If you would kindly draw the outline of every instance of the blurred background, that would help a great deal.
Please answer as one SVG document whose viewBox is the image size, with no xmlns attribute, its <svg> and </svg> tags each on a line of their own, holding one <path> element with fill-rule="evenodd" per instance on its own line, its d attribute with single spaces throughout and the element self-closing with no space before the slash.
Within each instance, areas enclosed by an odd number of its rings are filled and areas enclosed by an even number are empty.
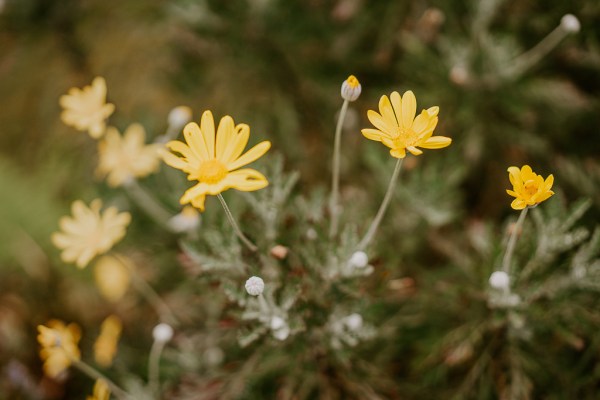
<svg viewBox="0 0 600 400">
<path fill-rule="evenodd" d="M 541 175 L 555 174 L 556 203 L 568 205 L 582 198 L 591 202 L 581 224 L 590 228 L 597 224 L 600 208 L 600 2 L 593 0 L 462 1 L 272 0 L 129 0 L 0 0 L 0 393 L 2 398 L 83 398 L 90 383 L 76 381 L 67 389 L 43 379 L 35 339 L 36 326 L 52 317 L 92 324 L 103 311 L 91 307 L 100 302 L 91 291 L 91 273 L 62 264 L 48 238 L 76 198 L 88 200 L 110 191 L 95 175 L 96 148 L 92 140 L 60 122 L 58 98 L 72 86 L 84 87 L 96 76 L 106 77 L 109 101 L 117 106 L 110 122 L 122 131 L 132 122 L 141 122 L 152 139 L 165 132 L 169 110 L 178 105 L 190 106 L 196 121 L 207 108 L 218 118 L 226 113 L 251 126 L 252 144 L 268 138 L 273 144 L 272 157 L 281 153 L 285 171 L 300 170 L 299 194 L 328 187 L 334 127 L 341 100 L 339 93 L 341 82 L 353 73 L 362 84 L 362 96 L 352 104 L 343 134 L 342 199 L 357 199 L 375 210 L 385 190 L 393 162 L 383 145 L 363 139 L 359 130 L 369 126 L 365 111 L 376 108 L 380 95 L 413 89 L 420 109 L 440 105 L 440 122 L 435 133 L 454 139 L 450 148 L 407 159 L 397 202 L 404 204 L 380 231 L 382 237 L 403 238 L 397 243 L 376 245 L 381 261 L 394 271 L 375 279 L 404 278 L 433 284 L 445 278 L 449 264 L 460 263 L 462 244 L 489 231 L 498 243 L 506 218 L 515 215 L 509 206 L 507 166 L 528 164 Z M 436 335 L 443 335 L 451 320 L 421 323 L 425 311 L 440 305 L 421 289 L 421 297 L 401 321 L 410 325 L 380 364 L 391 374 L 380 388 L 384 398 L 434 398 L 451 394 L 456 383 L 470 380 L 469 368 L 451 370 L 456 359 L 430 358 Z M 574 344 L 556 360 L 556 371 L 563 370 L 566 382 L 556 382 L 554 372 L 546 371 L 524 384 L 532 398 L 592 398 L 600 383 L 598 340 L 582 333 L 583 347 Z M 127 241 L 139 250 L 139 261 L 174 252 L 174 241 L 158 231 L 149 239 L 150 221 L 131 228 Z M 493 369 L 481 395 L 466 398 L 504 398 Z M 167 291 L 177 277 L 160 280 L 161 273 L 150 267 L 148 274 Z M 405 298 L 391 296 L 385 301 L 388 308 L 408 307 Z M 456 317 L 472 303 L 455 302 Z M 577 17 L 580 27 L 562 19 L 568 13 Z M 585 355 L 587 361 L 574 367 L 572 363 Z M 477 282 L 485 282 L 488 272 L 481 272 Z M 134 338 L 137 327 L 124 333 Z M 572 391 L 557 387 L 573 385 Z"/>
</svg>

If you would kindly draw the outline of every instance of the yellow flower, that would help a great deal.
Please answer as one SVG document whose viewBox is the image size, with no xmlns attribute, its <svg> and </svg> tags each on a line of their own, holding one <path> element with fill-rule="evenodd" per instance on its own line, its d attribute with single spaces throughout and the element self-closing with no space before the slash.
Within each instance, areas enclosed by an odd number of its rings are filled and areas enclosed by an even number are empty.
<svg viewBox="0 0 600 400">
<path fill-rule="evenodd" d="M 104 78 L 100 77 L 96 77 L 93 81 L 91 86 L 86 86 L 82 89 L 72 87 L 67 94 L 60 97 L 59 102 L 64 109 L 61 115 L 61 119 L 65 124 L 73 127 L 81 131 L 87 131 L 91 137 L 96 139 L 102 136 L 105 130 L 105 120 L 113 113 L 115 108 L 113 104 L 106 103 L 106 94 L 107 90 Z"/>
<path fill-rule="evenodd" d="M 110 207 L 101 214 L 102 201 L 96 198 L 91 204 L 89 208 L 79 199 L 72 204 L 72 211 L 73 217 L 65 216 L 59 220 L 59 225 L 62 231 L 53 233 L 51 238 L 54 245 L 62 250 L 61 257 L 64 262 L 74 262 L 79 268 L 83 268 L 97 255 L 107 252 L 113 245 L 124 237 L 126 228 L 132 218 L 128 212 L 119 213 L 116 207 Z"/>
<path fill-rule="evenodd" d="M 110 390 L 107 384 L 104 380 L 101 379 L 97 379 L 95 385 L 94 384 L 93 395 L 91 396 L 87 396 L 86 400 L 109 400 L 110 396 Z"/>
<path fill-rule="evenodd" d="M 510 182 L 513 186 L 513 190 L 506 190 L 509 195 L 515 197 L 510 206 L 517 211 L 529 206 L 534 206 L 544 201 L 555 193 L 551 190 L 553 184 L 554 178 L 551 173 L 545 180 L 541 175 L 534 173 L 529 165 L 525 165 L 520 169 L 514 166 L 508 168 Z"/>
<path fill-rule="evenodd" d="M 142 125 L 136 123 L 129 126 L 122 138 L 116 128 L 109 127 L 103 140 L 99 142 L 98 146 L 99 154 L 99 164 L 96 172 L 101 176 L 108 175 L 107 181 L 110 186 L 115 187 L 125 184 L 131 179 L 144 177 L 154 172 L 159 168 L 158 145 L 153 144 L 145 145 L 145 138 L 146 134 Z"/>
<path fill-rule="evenodd" d="M 367 111 L 370 122 L 378 129 L 362 129 L 362 134 L 368 139 L 381 142 L 391 149 L 390 154 L 396 158 L 404 158 L 407 150 L 414 155 L 420 155 L 423 151 L 417 148 L 438 149 L 449 146 L 452 140 L 447 137 L 432 135 L 438 121 L 439 107 L 433 107 L 422 111 L 415 119 L 416 107 L 416 99 L 412 91 L 408 91 L 401 97 L 398 92 L 393 91 L 390 97 L 382 96 L 379 102 L 379 113 L 372 110 Z"/>
<path fill-rule="evenodd" d="M 100 333 L 94 344 L 94 353 L 96 362 L 103 367 L 108 367 L 111 365 L 117 350 L 117 346 L 122 330 L 122 325 L 121 321 L 118 317 L 111 315 L 105 319 L 101 325 Z"/>
<path fill-rule="evenodd" d="M 214 120 L 211 111 L 205 111 L 202 116 L 200 126 L 193 122 L 186 125 L 184 129 L 184 136 L 187 144 L 179 141 L 171 141 L 166 145 L 172 152 L 180 153 L 181 157 L 165 151 L 161 152 L 165 162 L 172 167 L 182 170 L 188 174 L 188 180 L 195 180 L 199 183 L 187 190 L 180 200 L 181 204 L 189 203 L 203 211 L 206 195 L 216 195 L 231 188 L 243 191 L 253 191 L 261 189 L 268 185 L 267 179 L 258 171 L 249 168 L 239 169 L 263 156 L 271 145 L 269 141 L 263 141 L 252 148 L 242 155 L 248 141 L 250 129 L 248 125 L 244 124 L 235 125 L 233 119 L 229 116 L 224 116 L 219 123 L 218 129 L 215 136 Z"/>
<path fill-rule="evenodd" d="M 73 323 L 66 326 L 62 321 L 56 320 L 51 320 L 46 325 L 48 326 L 40 325 L 37 327 L 39 333 L 37 339 L 41 345 L 40 356 L 44 363 L 43 367 L 45 374 L 53 378 L 57 377 L 71 365 L 73 361 L 80 359 L 80 352 L 78 347 L 78 343 L 81 337 L 81 332 L 79 326 Z"/>
<path fill-rule="evenodd" d="M 128 289 L 130 282 L 130 277 L 127 266 L 131 261 L 127 258 L 123 256 L 116 257 L 109 255 L 103 255 L 96 263 L 94 269 L 94 275 L 96 284 L 102 296 L 112 302 L 116 302 L 122 298 Z"/>
</svg>

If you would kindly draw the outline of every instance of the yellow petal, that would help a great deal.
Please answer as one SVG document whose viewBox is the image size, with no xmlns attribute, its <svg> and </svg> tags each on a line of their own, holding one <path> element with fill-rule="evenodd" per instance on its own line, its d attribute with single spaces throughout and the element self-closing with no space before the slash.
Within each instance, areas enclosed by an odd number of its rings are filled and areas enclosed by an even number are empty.
<svg viewBox="0 0 600 400">
<path fill-rule="evenodd" d="M 412 128 L 414 132 L 418 135 L 420 135 L 427 127 L 429 123 L 430 119 L 429 114 L 424 109 L 414 120 Z"/>
<path fill-rule="evenodd" d="M 234 121 L 230 116 L 226 115 L 220 120 L 217 132 L 216 141 L 216 149 L 215 158 L 225 164 L 226 160 L 223 157 L 228 146 L 235 140 L 234 135 Z"/>
<path fill-rule="evenodd" d="M 391 149 L 390 152 L 391 156 L 395 158 L 403 158 L 406 156 L 406 152 L 404 148 L 393 148 L 395 149 Z"/>
<path fill-rule="evenodd" d="M 413 146 L 408 146 L 406 149 L 412 154 L 416 156 L 423 154 L 423 152 L 417 148 Z"/>
<path fill-rule="evenodd" d="M 242 191 L 253 191 L 261 189 L 268 186 L 268 181 L 264 175 L 257 171 L 253 169 L 243 169 L 232 172 L 224 179 L 227 181 L 227 187 L 235 189 Z"/>
<path fill-rule="evenodd" d="M 394 113 L 392 106 L 388 97 L 384 95 L 380 98 L 379 107 L 380 114 L 383 121 L 386 126 L 389 133 L 392 134 L 396 131 L 398 125 L 398 121 Z"/>
<path fill-rule="evenodd" d="M 241 155 L 247 144 L 249 139 L 250 129 L 248 125 L 244 124 L 238 124 L 235 128 L 233 139 L 226 149 L 223 154 L 223 162 L 227 164 L 234 161 Z"/>
<path fill-rule="evenodd" d="M 403 127 L 407 130 L 412 128 L 413 121 L 415 117 L 416 111 L 416 99 L 412 91 L 406 91 L 402 97 L 402 123 Z"/>
<path fill-rule="evenodd" d="M 384 119 L 381 115 L 376 112 L 372 110 L 368 110 L 367 115 L 370 122 L 383 133 L 387 136 L 390 137 L 395 134 L 397 128 L 393 125 L 390 126 Z"/>
<path fill-rule="evenodd" d="M 189 122 L 184 128 L 183 133 L 190 150 L 192 151 L 196 158 L 202 161 L 205 161 L 210 159 L 209 151 L 206 144 L 199 126 L 193 122 Z M 182 152 L 171 147 L 169 145 L 173 143 L 182 143 L 180 142 L 169 142 L 167 146 L 178 152 L 179 152 L 187 158 L 190 159 L 190 157 L 186 155 Z M 180 148 L 182 146 L 177 146 Z"/>
<path fill-rule="evenodd" d="M 518 199 L 513 200 L 511 204 L 511 207 L 516 210 L 520 210 L 524 209 L 527 205 L 523 200 L 516 198 Z"/>
<path fill-rule="evenodd" d="M 199 195 L 194 198 L 191 201 L 192 206 L 199 209 L 201 212 L 205 210 L 205 200 L 206 196 L 204 195 Z"/>
<path fill-rule="evenodd" d="M 159 154 L 165 163 L 170 166 L 174 168 L 179 169 L 188 173 L 191 173 L 190 165 L 186 162 L 182 160 L 182 159 L 163 149 L 159 149 Z"/>
<path fill-rule="evenodd" d="M 214 119 L 211 111 L 206 110 L 203 114 L 201 118 L 201 131 L 206 147 L 208 150 L 209 159 L 215 159 L 215 134 Z"/>
<path fill-rule="evenodd" d="M 250 163 L 256 160 L 262 156 L 270 149 L 271 145 L 270 141 L 263 141 L 253 147 L 240 157 L 236 160 L 226 165 L 228 169 L 228 171 L 232 171 Z"/>
<path fill-rule="evenodd" d="M 420 147 L 428 149 L 438 149 L 446 147 L 450 145 L 452 141 L 450 138 L 442 136 L 435 136 L 429 138 L 423 142 L 419 144 L 419 148 Z"/>
<path fill-rule="evenodd" d="M 397 122 L 398 120 L 398 125 L 402 125 L 402 100 L 400 94 L 396 91 L 394 91 L 390 96 L 391 103 L 396 117 Z"/>
<path fill-rule="evenodd" d="M 382 137 L 390 137 L 386 134 L 378 130 L 368 128 L 370 129 L 362 129 L 361 132 L 366 138 L 371 140 L 378 141 L 382 141 Z"/>
</svg>

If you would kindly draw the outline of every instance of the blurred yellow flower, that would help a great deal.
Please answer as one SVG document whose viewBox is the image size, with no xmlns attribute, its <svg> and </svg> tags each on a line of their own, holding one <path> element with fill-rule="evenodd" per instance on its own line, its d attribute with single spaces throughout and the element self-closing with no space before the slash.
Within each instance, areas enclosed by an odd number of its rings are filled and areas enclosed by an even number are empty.
<svg viewBox="0 0 600 400">
<path fill-rule="evenodd" d="M 62 231 L 53 233 L 51 238 L 54 245 L 62 250 L 61 257 L 64 262 L 74 262 L 79 268 L 83 268 L 97 255 L 107 252 L 113 245 L 124 237 L 127 226 L 132 218 L 128 212 L 119 213 L 116 207 L 110 207 L 100 214 L 102 203 L 100 199 L 94 199 L 89 208 L 79 199 L 72 204 L 72 211 L 73 217 L 65 216 L 59 220 L 59 225 Z"/>
<path fill-rule="evenodd" d="M 244 124 L 235 125 L 233 119 L 229 116 L 224 116 L 219 123 L 218 129 L 215 135 L 214 119 L 211 111 L 205 111 L 202 116 L 200 126 L 193 122 L 186 125 L 184 129 L 184 136 L 187 144 L 179 141 L 170 141 L 166 146 L 172 151 L 182 155 L 178 156 L 166 151 L 162 151 L 163 159 L 167 164 L 188 174 L 188 180 L 197 180 L 198 184 L 187 190 L 180 200 L 181 204 L 189 203 L 203 211 L 206 195 L 216 195 L 231 188 L 243 191 L 253 191 L 261 189 L 269 185 L 266 177 L 257 171 L 249 168 L 238 169 L 256 160 L 266 153 L 271 145 L 269 141 L 263 141 L 252 148 L 242 155 L 248 141 L 250 129 L 248 125 Z"/>
<path fill-rule="evenodd" d="M 67 326 L 61 321 L 57 320 L 51 320 L 45 325 L 39 325 L 37 328 L 39 333 L 37 339 L 42 347 L 40 351 L 40 356 L 44 363 L 43 367 L 45 374 L 53 378 L 57 377 L 70 366 L 72 362 L 80 359 L 80 352 L 78 347 L 78 343 L 81 337 L 81 331 L 77 324 L 72 323 Z"/>
<path fill-rule="evenodd" d="M 534 206 L 544 201 L 555 193 L 551 190 L 553 184 L 554 178 L 551 173 L 545 180 L 541 175 L 534 173 L 529 165 L 525 165 L 520 169 L 514 166 L 508 168 L 510 182 L 513 186 L 513 190 L 506 190 L 509 195 L 515 197 L 510 206 L 517 211 L 529 206 Z"/>
<path fill-rule="evenodd" d="M 96 139 L 102 136 L 105 130 L 105 120 L 114 112 L 115 106 L 106 102 L 106 94 L 107 90 L 104 78 L 100 77 L 96 77 L 90 86 L 86 86 L 82 89 L 74 87 L 69 90 L 68 94 L 61 96 L 59 102 L 64 109 L 61 115 L 61 119 L 66 125 L 71 126 L 81 131 L 87 131 L 91 137 Z"/>
<path fill-rule="evenodd" d="M 412 91 L 406 91 L 402 97 L 395 90 L 389 98 L 385 95 L 380 98 L 379 105 L 379 113 L 372 110 L 367 111 L 370 122 L 378 129 L 362 129 L 362 134 L 368 139 L 381 142 L 391 149 L 390 154 L 396 158 L 404 158 L 407 150 L 414 155 L 419 155 L 423 153 L 418 147 L 429 149 L 439 149 L 449 146 L 452 140 L 447 137 L 432 135 L 438 121 L 439 107 L 433 107 L 422 111 L 415 119 L 416 107 L 416 99 Z"/>
<path fill-rule="evenodd" d="M 94 384 L 93 395 L 91 396 L 87 396 L 86 400 L 109 400 L 110 396 L 110 390 L 107 384 L 104 380 L 101 379 L 97 379 L 95 385 Z"/>
<path fill-rule="evenodd" d="M 94 354 L 96 362 L 103 367 L 108 367 L 111 365 L 117 350 L 117 346 L 122 330 L 122 324 L 120 319 L 113 315 L 111 315 L 105 319 L 101 325 L 100 333 L 94 344 Z"/>
<path fill-rule="evenodd" d="M 130 277 L 127 266 L 131 261 L 127 258 L 123 256 L 116 257 L 109 255 L 103 255 L 96 263 L 94 267 L 94 278 L 101 295 L 108 300 L 112 302 L 116 302 L 122 298 L 128 289 L 130 282 Z"/>
<path fill-rule="evenodd" d="M 108 127 L 105 137 L 98 143 L 99 159 L 99 164 L 96 172 L 101 176 L 108 175 L 107 181 L 110 186 L 115 187 L 125 184 L 131 179 L 144 177 L 158 170 L 159 164 L 158 145 L 154 144 L 145 145 L 145 140 L 146 134 L 142 125 L 136 123 L 130 125 L 122 138 L 117 129 L 113 127 Z"/>
</svg>

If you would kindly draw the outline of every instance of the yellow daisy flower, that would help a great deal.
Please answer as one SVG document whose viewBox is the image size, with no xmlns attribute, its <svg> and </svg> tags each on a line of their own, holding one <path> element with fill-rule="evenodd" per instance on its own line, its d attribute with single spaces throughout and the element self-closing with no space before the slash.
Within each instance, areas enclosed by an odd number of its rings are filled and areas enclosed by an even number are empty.
<svg viewBox="0 0 600 400">
<path fill-rule="evenodd" d="M 433 107 L 422 111 L 415 119 L 416 107 L 416 99 L 412 91 L 406 91 L 402 97 L 395 90 L 388 98 L 385 94 L 379 101 L 379 113 L 369 110 L 367 115 L 370 121 L 377 129 L 362 129 L 362 134 L 368 139 L 381 142 L 391 149 L 390 154 L 396 158 L 404 158 L 407 150 L 414 155 L 419 155 L 423 152 L 418 147 L 429 149 L 439 149 L 449 146 L 452 140 L 447 137 L 432 135 L 438 121 L 439 107 Z"/>
<path fill-rule="evenodd" d="M 117 345 L 121 335 L 122 327 L 121 321 L 118 317 L 111 315 L 105 319 L 101 325 L 100 333 L 94 344 L 94 353 L 96 362 L 103 367 L 108 367 L 111 365 L 117 350 Z"/>
<path fill-rule="evenodd" d="M 110 103 L 106 103 L 106 94 L 107 90 L 104 78 L 100 77 L 96 77 L 90 86 L 86 86 L 82 89 L 74 87 L 69 90 L 68 94 L 61 96 L 59 102 L 64 109 L 61 115 L 61 119 L 66 125 L 71 126 L 81 131 L 87 131 L 91 137 L 96 139 L 102 136 L 105 130 L 105 120 L 114 112 L 115 106 Z"/>
<path fill-rule="evenodd" d="M 96 263 L 94 267 L 94 275 L 95 281 L 101 295 L 106 299 L 112 302 L 116 302 L 124 296 L 130 284 L 130 276 L 128 268 L 125 264 L 131 264 L 130 258 L 119 255 L 118 259 L 111 255 L 103 255 Z"/>
<path fill-rule="evenodd" d="M 124 237 L 127 226 L 132 218 L 128 212 L 119 213 L 116 207 L 110 207 L 101 214 L 102 201 L 96 198 L 91 204 L 89 208 L 79 199 L 72 204 L 72 211 L 73 217 L 65 216 L 59 220 L 59 225 L 62 231 L 53 233 L 51 238 L 54 245 L 62 250 L 61 257 L 64 262 L 74 262 L 79 268 L 83 268 L 97 255 L 105 253 L 116 243 Z"/>
<path fill-rule="evenodd" d="M 113 127 L 109 127 L 106 132 L 105 138 L 98 143 L 99 159 L 99 164 L 96 172 L 101 176 L 108 175 L 107 180 L 109 186 L 116 187 L 125 184 L 131 179 L 144 177 L 157 171 L 159 166 L 158 149 L 158 145 L 153 144 L 145 145 L 145 140 L 146 134 L 142 125 L 136 123 L 130 125 L 122 138 L 117 129 Z"/>
<path fill-rule="evenodd" d="M 37 339 L 42 347 L 40 351 L 40 356 L 44 363 L 43 367 L 45 374 L 53 378 L 57 377 L 71 365 L 73 361 L 80 359 L 80 352 L 78 347 L 78 343 L 81 337 L 81 331 L 78 325 L 72 323 L 67 326 L 61 321 L 57 320 L 51 320 L 45 325 L 38 325 L 38 333 Z"/>
<path fill-rule="evenodd" d="M 110 389 L 106 382 L 101 379 L 97 379 L 93 389 L 93 394 L 92 396 L 88 396 L 87 395 L 86 400 L 109 400 L 110 396 Z"/>
<path fill-rule="evenodd" d="M 235 125 L 233 119 L 229 116 L 224 116 L 219 123 L 216 135 L 213 116 L 210 111 L 205 111 L 202 116 L 200 126 L 193 122 L 186 125 L 183 132 L 187 144 L 179 141 L 170 141 L 166 146 L 172 151 L 181 155 L 180 157 L 166 151 L 162 151 L 163 159 L 167 164 L 188 174 L 188 180 L 194 180 L 199 181 L 196 185 L 186 191 L 180 200 L 181 204 L 189 203 L 203 211 L 206 195 L 216 195 L 231 188 L 243 191 L 253 191 L 261 189 L 269 185 L 266 177 L 257 171 L 249 168 L 238 169 L 256 160 L 266 153 L 272 144 L 268 141 L 264 141 L 242 154 L 248 142 L 250 129 L 248 125 L 244 124 Z"/>
<path fill-rule="evenodd" d="M 534 173 L 529 165 L 525 165 L 520 169 L 514 166 L 508 168 L 510 182 L 513 186 L 513 190 L 506 190 L 509 195 L 515 197 L 510 206 L 516 210 L 520 210 L 530 206 L 534 206 L 544 201 L 555 193 L 551 190 L 553 184 L 554 178 L 551 173 L 545 180 L 541 175 Z"/>
</svg>

